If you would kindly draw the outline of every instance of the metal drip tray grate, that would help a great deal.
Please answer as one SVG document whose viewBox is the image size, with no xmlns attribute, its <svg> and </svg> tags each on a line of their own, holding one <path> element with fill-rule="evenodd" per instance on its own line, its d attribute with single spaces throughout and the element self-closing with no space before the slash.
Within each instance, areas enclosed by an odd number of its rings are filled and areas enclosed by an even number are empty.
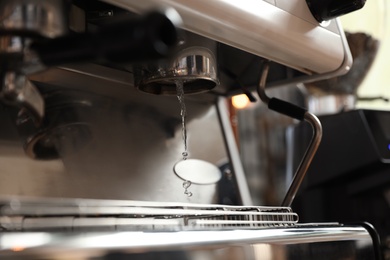
<svg viewBox="0 0 390 260">
<path fill-rule="evenodd" d="M 2 201 L 0 211 L 0 227 L 6 231 L 21 231 L 70 230 L 74 231 L 85 230 L 91 231 L 96 230 L 143 231 L 197 230 L 241 229 L 249 229 L 265 227 L 282 227 L 294 225 L 298 222 L 298 215 L 288 207 L 258 207 L 211 205 L 187 204 L 134 201 L 110 201 L 88 200 L 17 200 Z"/>
</svg>

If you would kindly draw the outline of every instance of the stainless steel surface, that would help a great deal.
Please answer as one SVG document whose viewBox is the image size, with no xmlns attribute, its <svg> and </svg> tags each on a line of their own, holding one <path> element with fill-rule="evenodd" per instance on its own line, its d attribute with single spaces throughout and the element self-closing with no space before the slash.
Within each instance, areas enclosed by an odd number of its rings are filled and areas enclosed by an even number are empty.
<svg viewBox="0 0 390 260">
<path fill-rule="evenodd" d="M 1 92 L 2 99 L 11 104 L 26 110 L 38 125 L 42 120 L 44 115 L 44 101 L 39 92 L 27 78 L 24 73 L 43 69 L 43 67 L 36 59 L 35 55 L 29 51 L 29 47 L 33 39 L 53 38 L 61 36 L 68 32 L 67 15 L 66 5 L 64 0 L 43 1 L 27 0 L 5 0 L 0 2 L 0 29 L 2 33 L 0 37 L 0 54 L 3 68 Z"/>
<path fill-rule="evenodd" d="M 1 194 L 53 197 L 72 197 L 118 199 L 132 199 L 166 201 L 183 201 L 211 203 L 222 199 L 218 193 L 220 183 L 199 186 L 195 184 L 191 186 L 193 195 L 190 199 L 183 194 L 182 181 L 173 173 L 173 166 L 179 160 L 182 143 L 180 132 L 180 106 L 175 98 L 152 97 L 135 90 L 133 74 L 125 70 L 113 69 L 109 67 L 89 63 L 71 65 L 67 68 L 53 68 L 28 76 L 29 80 L 36 84 L 46 103 L 44 120 L 40 126 L 32 125 L 27 117 L 19 118 L 17 127 L 8 119 L 10 114 L 14 121 L 14 111 L 5 107 L 1 107 L 3 126 L 0 132 L 0 139 L 2 143 L 0 160 L 6 165 L 1 172 L 2 185 Z M 216 97 L 209 97 L 200 101 L 187 99 L 190 152 L 190 158 L 201 159 L 219 167 L 229 162 L 222 135 L 223 129 L 219 126 L 217 111 L 215 107 Z M 46 14 L 55 16 L 56 12 L 43 9 L 47 6 L 63 5 L 66 1 L 53 1 L 49 3 L 38 1 L 4 1 L 1 6 L 3 11 L 11 9 L 15 12 L 15 21 L 21 22 L 20 27 L 12 25 L 2 28 L 12 34 L 17 35 L 16 40 L 5 41 L 6 54 L 16 54 L 6 61 L 12 70 L 24 72 L 25 59 L 30 58 L 29 45 L 35 38 L 31 36 L 48 37 L 35 30 Z M 21 12 L 34 11 L 43 12 L 41 17 L 33 17 L 26 13 L 34 21 L 19 21 Z M 54 11 L 62 13 L 57 17 L 59 21 L 68 15 L 67 10 L 57 6 Z M 39 161 L 33 161 L 24 155 L 20 141 L 24 143 L 23 147 L 28 156 Z M 232 195 L 234 203 L 240 203 L 240 196 Z M 214 134 L 206 137 L 201 134 L 203 130 Z M 234 180 L 228 180 L 228 187 L 235 187 Z M 26 29 L 27 35 L 19 35 L 22 29 Z M 51 36 L 61 36 L 59 31 Z M 55 20 L 46 19 L 54 24 Z M 47 29 L 42 25 L 40 29 Z M 41 108 L 40 115 L 44 114 Z"/>
<path fill-rule="evenodd" d="M 321 26 L 311 15 L 305 0 L 278 0 L 274 5 L 268 2 L 255 0 L 237 1 L 220 0 L 214 1 L 164 0 L 138 1 L 116 0 L 104 0 L 107 2 L 135 12 L 142 12 L 156 6 L 169 6 L 176 9 L 183 19 L 183 28 L 189 31 L 248 52 L 302 71 L 327 77 L 333 75 L 342 74 L 349 70 L 352 61 L 343 32 L 337 21 L 332 21 L 329 26 Z M 304 77 L 300 81 L 309 80 L 311 77 Z"/>
<path fill-rule="evenodd" d="M 4 166 L 1 175 L 0 194 L 35 196 L 107 199 L 128 199 L 160 201 L 174 201 L 202 203 L 222 202 L 222 197 L 228 195 L 232 198 L 223 201 L 227 203 L 252 205 L 228 116 L 227 99 L 217 99 L 211 94 L 186 95 L 189 158 L 206 161 L 220 168 L 222 177 L 219 183 L 207 185 L 190 185 L 193 196 L 189 198 L 183 194 L 183 181 L 174 174 L 173 167 L 182 157 L 183 142 L 181 136 L 180 106 L 176 97 L 158 96 L 140 92 L 134 88 L 132 74 L 95 64 L 80 64 L 67 67 L 55 68 L 31 77 L 34 83 L 39 85 L 47 103 L 47 119 L 40 128 L 29 129 L 23 125 L 18 126 L 20 138 L 9 120 L 6 110 L 2 110 L 3 142 L 0 148 L 0 160 Z M 37 159 L 58 158 L 52 161 L 34 161 L 26 157 L 20 146 L 20 139 L 25 143 L 30 155 Z M 8 128 L 16 133 L 11 142 L 7 142 L 5 134 Z M 38 153 L 43 149 L 33 150 L 37 143 L 49 153 Z M 76 132 L 71 130 L 75 124 L 84 126 Z"/>
<path fill-rule="evenodd" d="M 79 232 L 72 233 L 60 232 L 49 233 L 45 232 L 4 233 L 0 234 L 0 256 L 5 259 L 118 259 L 115 257 L 124 257 L 128 259 L 153 259 L 164 257 L 171 259 L 254 259 L 259 260 L 280 259 L 327 259 L 338 260 L 351 258 L 356 260 L 375 259 L 375 254 L 372 248 L 372 240 L 366 229 L 358 226 L 324 225 L 300 225 L 288 228 L 248 230 L 201 231 L 159 232 L 95 232 L 91 233 Z"/>
<path fill-rule="evenodd" d="M 134 182 L 142 183 L 141 179 L 147 180 L 140 171 L 144 169 L 152 176 L 154 170 L 163 179 L 170 175 L 173 179 L 164 184 L 175 188 L 171 191 L 166 187 L 167 194 L 178 193 L 167 200 L 186 199 L 183 195 L 182 183 L 177 183 L 178 179 L 173 172 L 173 167 L 180 159 L 182 142 L 180 138 L 180 107 L 176 97 L 165 97 L 150 95 L 138 92 L 133 86 L 133 79 L 132 74 L 93 64 L 75 65 L 70 68 L 55 68 L 31 78 L 39 84 L 49 85 L 48 90 L 55 89 L 62 89 L 63 99 L 60 103 L 62 104 L 68 100 L 66 93 L 68 89 L 79 89 L 84 91 L 77 93 L 72 90 L 73 96 L 71 100 L 78 100 L 89 92 L 97 93 L 91 99 L 94 106 L 90 108 L 92 112 L 90 116 L 82 116 L 76 115 L 76 120 L 87 122 L 95 120 L 96 114 L 102 112 L 94 111 L 98 108 L 103 110 L 101 115 L 121 114 L 121 108 L 115 106 L 111 108 L 104 105 L 114 100 L 118 103 L 128 103 L 136 112 L 132 112 L 130 121 L 121 126 L 117 123 L 108 123 L 108 118 L 101 117 L 102 126 L 108 125 L 117 126 L 105 132 L 114 133 L 119 126 L 123 128 L 122 133 L 130 135 L 123 138 L 125 143 L 132 143 L 134 138 L 138 139 L 137 143 L 141 148 L 132 145 L 113 148 L 131 158 L 135 155 L 139 162 L 133 165 L 142 165 L 143 160 L 146 164 L 140 168 L 134 167 L 140 175 L 140 179 Z M 212 95 L 195 96 L 186 96 L 190 158 L 203 160 L 219 166 L 232 160 L 225 150 L 225 143 L 223 137 L 230 138 L 231 132 L 222 135 L 221 130 L 226 131 L 231 127 L 228 120 L 224 125 L 219 125 L 219 117 L 225 117 L 217 114 L 228 113 L 226 108 L 216 114 L 214 109 L 215 99 Z M 162 150 L 167 151 L 154 156 L 143 150 L 156 151 L 156 147 L 149 147 L 148 134 L 162 140 L 157 142 L 164 146 L 165 139 L 168 145 Z M 163 128 L 164 122 L 173 124 L 174 138 L 164 137 L 167 133 Z M 199 196 L 198 188 L 208 189 L 209 185 L 200 187 L 195 185 L 191 186 L 194 195 L 191 201 L 197 201 L 194 197 Z M 240 161 L 234 163 L 231 173 L 234 178 L 241 178 L 242 172 L 235 173 Z M 148 161 L 152 157 L 164 165 L 163 170 Z M 158 191 L 152 188 L 154 182 L 158 187 L 158 179 L 152 179 L 148 185 L 152 194 Z M 107 138 L 112 138 L 110 134 L 103 134 L 98 142 L 103 144 Z M 135 190 L 129 187 L 127 191 L 123 190 L 122 194 L 134 194 Z M 83 175 L 93 174 L 93 170 L 87 170 L 88 173 L 80 174 L 79 178 L 84 179 Z M 126 180 L 138 174 L 132 172 L 130 169 Z M 129 159 L 124 168 L 130 168 L 133 159 Z M 150 196 L 146 193 L 142 196 L 134 199 L 145 199 Z M 218 106 L 226 106 L 226 100 L 221 100 Z M 111 198 L 131 199 L 132 197 L 119 197 L 115 196 Z M 226 144 L 235 143 L 233 137 Z M 92 160 L 92 156 L 97 151 L 93 151 L 88 157 Z M 94 146 L 86 146 L 86 152 Z M 119 190 L 113 188 L 114 193 L 119 194 Z M 118 170 L 125 175 L 126 169 Z M 135 128 L 144 129 L 134 133 Z M 229 151 L 238 148 L 229 146 Z M 86 169 L 80 162 L 79 167 Z M 77 170 L 73 166 L 70 171 Z M 109 155 L 114 162 L 114 156 Z M 246 185 L 244 181 L 240 188 Z M 100 160 L 97 164 L 104 164 Z M 212 202 L 210 201 L 198 201 L 202 202 Z"/>
<path fill-rule="evenodd" d="M 7 72 L 3 77 L 2 87 L 2 91 L 0 93 L 0 97 L 2 101 L 7 103 L 21 107 L 25 109 L 24 113 L 29 113 L 29 116 L 31 116 L 36 124 L 40 124 L 43 119 L 44 115 L 44 101 L 38 90 L 36 88 L 26 77 L 26 76 L 18 74 L 14 72 Z M 22 117 L 27 115 L 21 115 Z"/>
<path fill-rule="evenodd" d="M 59 159 L 63 157 L 67 157 L 70 153 L 76 153 L 92 141 L 92 137 L 91 126 L 85 118 L 89 117 L 97 102 L 97 98 L 92 101 L 91 97 L 77 91 L 54 91 L 45 94 L 45 117 L 42 124 L 28 131 L 24 131 L 25 127 L 27 130 L 31 124 L 28 119 L 22 120 L 19 119 L 18 126 L 19 131 L 24 141 L 23 147 L 26 153 L 30 158 L 40 160 Z"/>
<path fill-rule="evenodd" d="M 246 178 L 244 172 L 237 146 L 237 143 L 233 131 L 229 115 L 227 104 L 227 100 L 223 99 L 218 99 L 217 107 L 220 123 L 224 131 L 224 136 L 225 144 L 229 153 L 230 163 L 234 172 L 229 170 L 224 174 L 234 175 L 234 177 L 241 200 L 243 205 L 253 205 L 248 186 Z"/>
<path fill-rule="evenodd" d="M 216 54 L 217 56 L 216 42 L 206 38 L 187 32 L 183 32 L 178 47 L 174 56 L 168 59 L 161 61 L 156 64 L 150 64 L 140 68 L 135 68 L 135 84 L 138 90 L 154 94 L 164 94 L 177 95 L 176 86 L 177 81 L 183 82 L 183 89 L 186 94 L 204 92 L 215 88 L 219 83 L 217 72 L 218 72 Z"/>
<path fill-rule="evenodd" d="M 0 54 L 8 60 L 3 65 L 7 70 L 11 70 L 23 74 L 36 72 L 44 69 L 44 66 L 40 63 L 35 54 L 29 49 L 34 40 L 50 39 L 65 35 L 68 31 L 67 3 L 63 0 L 42 1 L 30 0 L 6 0 L 0 2 L 0 30 L 3 32 L 0 37 Z"/>
<path fill-rule="evenodd" d="M 238 3 L 225 1 L 205 2 L 195 4 L 185 1 L 167 0 L 163 2 L 147 1 L 140 3 L 136 1 L 113 1 L 107 1 L 117 6 L 121 6 L 133 12 L 142 13 L 147 10 L 158 8 L 162 6 L 176 8 L 183 17 L 183 27 L 188 35 L 193 31 L 199 37 L 203 36 L 205 40 L 217 44 L 222 43 L 245 51 L 265 58 L 312 75 L 302 75 L 292 78 L 283 74 L 272 80 L 269 85 L 280 85 L 289 82 L 300 82 L 317 80 L 330 77 L 334 74 L 346 72 L 351 62 L 349 51 L 343 32 L 337 21 L 333 21 L 327 26 L 319 25 L 311 15 L 304 0 L 270 2 L 253 0 L 242 3 Z M 202 51 L 202 55 L 187 55 L 186 59 L 182 58 L 175 61 L 176 65 L 182 68 L 172 72 L 172 62 L 166 60 L 158 64 L 146 64 L 141 72 L 141 79 L 137 78 L 135 86 L 140 89 L 152 93 L 174 93 L 172 74 L 176 77 L 180 74 L 186 74 L 187 89 L 188 93 L 213 89 L 220 81 L 216 76 L 220 73 L 220 68 L 215 69 L 214 55 L 210 55 L 210 47 L 202 48 L 198 44 L 194 44 L 197 53 Z M 314 67 L 334 62 L 336 60 L 340 61 L 339 65 L 334 64 L 330 65 L 333 69 L 329 68 L 316 72 Z M 32 53 L 33 67 L 43 69 Z M 302 55 L 301 49 L 310 50 L 314 53 Z M 112 65 L 118 68 L 133 71 L 127 66 Z M 232 83 L 223 81 L 224 85 L 220 88 L 229 88 Z M 193 25 L 201 31 L 186 27 Z M 222 55 L 226 56 L 225 51 L 216 51 Z M 316 64 L 304 65 L 304 61 Z M 26 70 L 31 71 L 32 66 L 27 66 Z M 241 23 L 242 18 L 248 19 L 248 21 Z M 226 91 L 218 91 L 219 94 L 226 94 Z M 189 66 L 187 60 L 196 65 Z M 284 46 L 285 42 L 289 42 L 289 47 Z M 166 76 L 162 80 L 160 72 Z M 332 45 L 322 44 L 331 41 Z M 204 22 L 209 26 L 201 26 Z M 85 16 L 91 11 L 86 10 Z M 257 51 L 250 51 L 253 47 Z M 205 15 L 198 16 L 199 12 Z M 276 58 L 271 55 L 281 56 Z M 162 66 L 162 71 L 157 69 Z M 234 16 L 238 19 L 230 19 Z M 197 22 L 191 22 L 193 18 Z M 263 33 L 264 29 L 269 33 Z M 240 71 L 240 65 L 236 65 Z M 274 17 L 281 17 L 275 20 Z M 156 84 L 156 82 L 165 84 Z"/>
<path fill-rule="evenodd" d="M 273 85 L 299 80 L 303 82 L 346 72 L 349 68 L 351 61 L 344 35 L 337 21 L 332 21 L 328 27 L 318 24 L 310 17 L 304 0 L 261 1 L 257 0 L 233 1 L 198 1 L 176 0 L 123 1 L 107 0 L 106 2 L 131 10 L 126 15 L 143 12 L 146 8 L 173 7 L 182 17 L 185 37 L 182 44 L 170 59 L 140 64 L 120 64 L 99 60 L 99 64 L 85 63 L 52 68 L 30 76 L 26 79 L 36 85 L 46 104 L 42 124 L 36 126 L 23 116 L 16 126 L 8 116 L 14 120 L 15 110 L 6 106 L 0 106 L 0 165 L 4 166 L 0 174 L 0 195 L 13 195 L 9 198 L 0 199 L 0 257 L 7 259 L 116 259 L 118 254 L 130 258 L 152 258 L 158 253 L 173 259 L 275 259 L 317 258 L 331 249 L 328 259 L 352 258 L 361 259 L 372 259 L 374 242 L 368 231 L 360 226 L 344 226 L 336 223 L 297 225 L 298 217 L 289 207 L 226 206 L 221 204 L 250 205 L 251 201 L 228 116 L 226 99 L 218 95 L 229 95 L 240 88 L 236 86 L 242 71 L 241 57 L 255 61 L 255 66 L 263 59 L 272 60 L 280 70 L 273 79 Z M 29 65 L 37 61 L 33 53 L 29 53 L 29 45 L 36 37 L 56 38 L 64 32 L 56 28 L 56 17 L 63 26 L 67 11 L 62 8 L 65 1 L 52 1 L 62 16 L 48 18 L 46 14 L 54 15 L 42 1 L 5 1 L 0 4 L 2 11 L 11 6 L 16 21 L 22 20 L 21 26 L 3 27 L 15 34 L 16 38 L 3 38 L 5 44 L 0 54 L 12 54 L 6 61 L 7 70 L 17 73 L 31 72 Z M 186 94 L 214 89 L 210 92 L 186 97 L 189 158 L 209 162 L 222 178 L 216 183 L 199 185 L 191 183 L 192 198 L 187 196 L 187 188 L 174 172 L 174 165 L 182 159 L 183 146 L 180 109 L 176 97 L 149 94 L 176 94 L 176 81 L 183 81 Z M 101 2 L 88 1 L 81 9 L 85 12 L 87 32 L 112 21 L 104 14 L 93 21 L 89 16 Z M 223 69 L 231 76 L 225 90 L 218 92 L 214 88 L 220 81 L 219 74 Z M 21 200 L 22 196 L 47 198 L 42 200 Z M 293 78 L 285 75 L 286 70 L 302 76 Z M 25 14 L 34 20 L 31 24 L 18 14 Z M 25 141 L 25 150 L 34 160 L 27 158 L 20 143 Z M 101 201 L 101 199 L 128 200 L 133 201 Z M 18 34 L 26 29 L 29 37 Z M 99 200 L 87 200 L 70 198 L 86 198 Z M 27 11 L 37 12 L 32 17 Z M 222 58 L 234 57 L 230 61 Z M 226 54 L 239 51 L 231 56 Z"/>
<path fill-rule="evenodd" d="M 297 224 L 297 217 L 290 208 L 280 207 L 255 207 L 178 203 L 170 203 L 135 201 L 36 198 L 0 197 L 1 212 L 1 229 L 8 231 L 0 233 L 0 258 L 5 259 L 115 259 L 120 256 L 129 259 L 154 259 L 158 256 L 173 259 L 257 259 L 262 260 L 279 259 L 332 259 L 339 260 L 352 257 L 357 260 L 376 259 L 375 242 L 367 225 L 342 225 L 337 223 Z"/>
<path fill-rule="evenodd" d="M 191 185 L 193 196 L 189 198 L 183 194 L 182 180 L 175 175 L 173 167 L 182 157 L 183 142 L 181 137 L 180 118 L 180 107 L 175 97 L 161 97 L 138 93 L 134 98 L 139 99 L 129 103 L 93 95 L 89 98 L 93 105 L 82 110 L 77 110 L 78 104 L 67 106 L 52 117 L 51 122 L 60 122 L 59 126 L 64 126 L 59 133 L 50 143 L 60 145 L 55 152 L 59 153 L 61 159 L 49 161 L 32 160 L 26 156 L 20 144 L 20 138 L 17 134 L 11 138 L 4 135 L 7 128 L 15 133 L 6 111 L 2 110 L 2 131 L 0 154 L 0 162 L 3 166 L 1 173 L 0 193 L 4 195 L 23 195 L 28 196 L 109 199 L 126 199 L 156 201 L 169 201 L 203 203 L 215 203 L 222 199 L 219 192 L 222 187 L 220 182 L 207 185 Z M 211 103 L 201 103 L 187 99 L 189 142 L 189 158 L 204 160 L 219 167 L 230 162 L 227 152 L 215 105 Z M 76 120 L 73 122 L 81 122 L 88 127 L 88 135 L 79 135 L 71 129 L 68 130 L 66 120 Z M 235 190 L 235 169 L 237 164 L 229 166 L 233 176 L 233 180 L 225 180 L 228 195 Z M 213 133 L 205 136 L 204 132 Z M 25 136 L 30 137 L 30 131 Z M 65 92 L 61 97 L 66 97 Z M 63 99 L 63 105 L 67 101 Z"/>
<path fill-rule="evenodd" d="M 222 230 L 238 227 L 245 229 L 279 227 L 285 227 L 295 225 L 298 220 L 297 214 L 287 207 L 258 207 L 240 206 L 189 204 L 134 201 L 69 200 L 26 200 L 15 197 L 8 201 L 1 202 L 0 226 L 6 232 L 19 231 L 40 231 L 57 230 L 78 231 L 82 230 L 91 231 L 111 230 L 124 231 L 142 231 L 217 230 Z"/>
</svg>

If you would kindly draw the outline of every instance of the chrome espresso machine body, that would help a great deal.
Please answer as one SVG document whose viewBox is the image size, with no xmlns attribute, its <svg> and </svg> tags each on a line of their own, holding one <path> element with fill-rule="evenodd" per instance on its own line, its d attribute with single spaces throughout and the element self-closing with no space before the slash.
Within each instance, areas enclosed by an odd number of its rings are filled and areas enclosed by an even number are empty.
<svg viewBox="0 0 390 260">
<path fill-rule="evenodd" d="M 219 1 L 158 0 L 139 1 L 127 0 L 84 1 L 52 0 L 6 0 L 0 2 L 1 113 L 0 146 L 0 256 L 4 259 L 294 259 L 375 259 L 379 259 L 377 236 L 369 224 L 344 225 L 339 223 L 301 224 L 288 204 L 275 207 L 252 206 L 230 122 L 226 99 L 233 94 L 244 93 L 254 99 L 249 92 L 259 84 L 274 86 L 319 80 L 347 72 L 352 62 L 346 39 L 336 16 L 361 7 L 365 2 L 347 1 L 336 7 L 303 0 L 271 0 Z M 300 183 L 296 183 L 288 197 L 292 200 Z"/>
</svg>

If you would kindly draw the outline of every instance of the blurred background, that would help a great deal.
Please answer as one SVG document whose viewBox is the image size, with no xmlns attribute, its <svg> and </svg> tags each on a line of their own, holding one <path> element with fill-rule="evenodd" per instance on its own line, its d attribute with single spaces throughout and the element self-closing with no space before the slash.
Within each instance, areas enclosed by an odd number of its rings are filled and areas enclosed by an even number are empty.
<svg viewBox="0 0 390 260">
<path fill-rule="evenodd" d="M 390 94 L 390 78 L 389 71 L 390 61 L 388 58 L 390 54 L 390 20 L 389 16 L 390 12 L 390 5 L 387 1 L 367 1 L 365 7 L 354 13 L 341 17 L 342 24 L 345 30 L 349 32 L 364 32 L 371 35 L 380 41 L 380 47 L 370 70 L 358 89 L 358 95 L 361 97 L 372 97 L 381 96 L 389 98 Z M 370 108 L 390 110 L 390 103 L 382 100 L 376 100 L 370 101 L 358 100 L 356 106 L 359 108 Z"/>
<path fill-rule="evenodd" d="M 341 18 L 341 22 L 347 34 L 349 44 L 354 55 L 354 64 L 355 68 L 342 79 L 330 79 L 325 81 L 310 83 L 306 85 L 278 87 L 267 90 L 268 94 L 294 103 L 307 108 L 319 116 L 335 114 L 345 111 L 361 109 L 390 110 L 390 77 L 389 73 L 390 61 L 390 19 L 390 5 L 384 1 L 367 1 L 364 8 Z M 231 119 L 235 129 L 237 141 L 240 147 L 241 155 L 252 188 L 254 204 L 274 203 L 283 197 L 286 186 L 287 152 L 286 129 L 297 124 L 294 120 L 269 110 L 260 100 L 251 103 L 245 95 L 237 95 L 232 98 L 232 114 Z M 325 93 L 321 93 L 315 89 L 318 84 L 330 91 Z M 259 174 L 265 175 L 258 179 Z M 275 189 L 274 185 L 280 186 Z"/>
<path fill-rule="evenodd" d="M 390 240 L 390 73 L 390 5 L 385 1 L 367 1 L 366 6 L 357 12 L 345 16 L 341 19 L 354 59 L 354 65 L 347 75 L 336 78 L 306 84 L 267 89 L 267 94 L 271 97 L 277 97 L 307 108 L 319 117 L 325 130 L 323 140 L 310 168 L 293 206 L 293 210 L 299 214 L 301 222 L 337 221 L 342 223 L 353 222 L 369 222 L 374 225 L 381 237 L 386 259 L 390 259 L 388 251 Z M 290 182 L 311 138 L 312 131 L 309 126 L 270 110 L 259 100 L 252 103 L 243 95 L 232 97 L 231 118 L 254 205 L 279 205 L 283 199 Z"/>
</svg>

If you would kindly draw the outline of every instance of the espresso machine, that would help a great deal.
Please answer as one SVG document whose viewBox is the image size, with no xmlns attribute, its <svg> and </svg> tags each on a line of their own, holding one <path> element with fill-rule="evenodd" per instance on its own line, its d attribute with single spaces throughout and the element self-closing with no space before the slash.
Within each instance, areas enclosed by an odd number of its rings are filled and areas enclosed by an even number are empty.
<svg viewBox="0 0 390 260">
<path fill-rule="evenodd" d="M 299 217 L 290 207 L 321 138 L 321 124 L 312 114 L 284 101 L 267 96 L 265 88 L 319 80 L 347 73 L 353 62 L 344 33 L 337 17 L 363 7 L 365 1 L 342 1 L 336 4 L 330 1 L 296 0 L 220 0 L 216 1 L 160 0 L 137 1 L 133 0 L 71 1 L 6 0 L 0 2 L 0 46 L 1 66 L 0 195 L 0 256 L 5 259 L 294 259 L 380 259 L 378 235 L 369 223 L 299 223 Z M 282 204 L 269 207 L 252 205 L 229 118 L 228 97 L 244 92 L 254 102 L 257 98 L 250 93 L 257 87 L 260 99 L 272 109 L 309 123 L 314 129 L 314 137 Z"/>
</svg>

